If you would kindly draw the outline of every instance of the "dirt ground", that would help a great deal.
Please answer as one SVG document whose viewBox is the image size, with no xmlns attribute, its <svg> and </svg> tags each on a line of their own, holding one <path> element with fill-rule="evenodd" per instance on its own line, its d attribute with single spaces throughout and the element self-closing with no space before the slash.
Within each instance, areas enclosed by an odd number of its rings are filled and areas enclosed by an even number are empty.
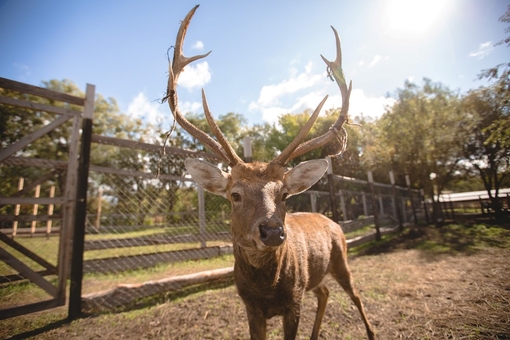
<svg viewBox="0 0 510 340">
<path fill-rule="evenodd" d="M 456 227 L 440 227 L 414 228 L 390 240 L 363 249 L 349 260 L 356 286 L 360 292 L 370 320 L 377 330 L 380 339 L 510 339 L 510 230 L 502 228 L 487 228 L 482 226 Z M 68 324 L 64 323 L 14 336 L 13 339 L 29 338 L 38 339 L 248 339 L 248 328 L 244 307 L 233 285 L 231 283 L 163 301 L 155 306 L 133 308 L 132 310 L 86 317 Z M 337 283 L 328 279 L 330 297 L 321 329 L 320 339 L 362 339 L 367 337 L 357 310 Z M 298 339 L 308 339 L 311 333 L 317 299 L 309 292 L 304 297 Z M 268 322 L 268 339 L 283 339 L 281 318 L 274 318 Z M 2 329 L 0 334 L 7 337 L 20 332 L 15 329 Z M 25 322 L 29 323 L 32 316 L 25 316 Z"/>
</svg>

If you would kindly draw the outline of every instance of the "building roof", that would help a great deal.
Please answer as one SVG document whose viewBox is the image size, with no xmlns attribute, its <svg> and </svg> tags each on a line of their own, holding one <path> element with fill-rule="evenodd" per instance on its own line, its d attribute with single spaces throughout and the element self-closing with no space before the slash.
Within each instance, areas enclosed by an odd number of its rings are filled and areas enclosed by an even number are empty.
<svg viewBox="0 0 510 340">
<path fill-rule="evenodd" d="M 476 191 L 456 193 L 448 193 L 439 195 L 439 201 L 454 202 L 475 201 L 480 199 L 484 200 L 488 200 L 489 198 L 488 192 L 485 190 L 483 191 Z M 498 191 L 498 197 L 507 197 L 507 195 L 510 195 L 510 188 L 503 188 Z M 492 195 L 495 195 L 495 190 L 491 190 Z M 438 200 L 438 198 L 436 195 L 435 199 Z"/>
</svg>

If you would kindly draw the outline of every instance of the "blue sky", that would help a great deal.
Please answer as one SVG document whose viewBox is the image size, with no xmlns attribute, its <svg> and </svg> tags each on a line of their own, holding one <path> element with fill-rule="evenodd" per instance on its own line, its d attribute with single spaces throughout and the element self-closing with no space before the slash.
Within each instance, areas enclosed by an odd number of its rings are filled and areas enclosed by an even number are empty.
<svg viewBox="0 0 510 340">
<path fill-rule="evenodd" d="M 195 63 L 181 75 L 179 97 L 182 111 L 201 112 L 200 88 L 205 88 L 211 110 L 215 116 L 231 112 L 242 113 L 252 124 L 264 121 L 275 122 L 279 114 L 289 112 L 297 113 L 316 106 L 327 93 L 330 97 L 324 108 L 338 107 L 340 102 L 339 90 L 326 76 L 326 70 L 320 54 L 331 60 L 335 55 L 334 37 L 330 25 L 337 29 L 341 37 L 346 78 L 353 81 L 350 115 L 380 116 L 385 106 L 393 102 L 387 95 L 402 87 L 406 79 L 420 84 L 423 77 L 428 77 L 462 93 L 487 82 L 475 80 L 481 70 L 509 61 L 509 48 L 493 45 L 505 37 L 505 25 L 497 20 L 505 12 L 510 2 L 502 0 L 448 0 L 274 1 L 219 1 L 203 1 L 189 28 L 184 51 L 187 56 L 213 51 L 208 58 Z M 185 0 L 147 1 L 132 0 L 116 1 L 93 0 L 79 1 L 0 0 L 0 76 L 35 85 L 49 79 L 70 79 L 84 90 L 86 82 L 96 85 L 96 92 L 116 99 L 122 112 L 141 117 L 153 122 L 160 118 L 169 127 L 171 115 L 168 106 L 157 102 L 165 93 L 168 66 L 166 52 L 174 43 L 180 21 L 196 3 Z"/>
</svg>

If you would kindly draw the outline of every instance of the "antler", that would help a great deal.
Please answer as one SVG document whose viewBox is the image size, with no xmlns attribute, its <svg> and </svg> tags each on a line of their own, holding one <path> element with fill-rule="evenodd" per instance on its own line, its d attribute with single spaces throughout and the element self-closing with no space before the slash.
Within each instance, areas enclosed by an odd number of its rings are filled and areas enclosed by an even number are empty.
<svg viewBox="0 0 510 340">
<path fill-rule="evenodd" d="M 345 147 L 345 143 L 341 134 L 345 134 L 343 125 L 348 119 L 349 100 L 352 87 L 352 80 L 347 88 L 345 79 L 342 68 L 342 55 L 340 41 L 337 31 L 331 26 L 334 32 L 336 40 L 336 47 L 337 53 L 335 61 L 331 62 L 321 55 L 327 65 L 329 76 L 334 78 L 338 85 L 342 96 L 342 108 L 338 119 L 330 128 L 327 133 L 303 143 L 300 142 L 308 132 L 315 121 L 319 112 L 327 97 L 321 102 L 312 116 L 295 139 L 273 162 L 284 165 L 289 161 L 305 153 L 325 145 L 334 139 L 338 139 L 343 144 L 336 154 L 337 155 L 344 151 Z"/>
<path fill-rule="evenodd" d="M 229 163 L 230 167 L 239 163 L 243 163 L 242 159 L 237 155 L 220 130 L 214 120 L 209 110 L 206 99 L 204 90 L 202 90 L 202 99 L 205 116 L 214 134 L 218 140 L 217 142 L 204 132 L 191 123 L 183 116 L 178 107 L 177 82 L 180 74 L 185 66 L 196 60 L 207 57 L 211 52 L 204 54 L 191 57 L 185 57 L 182 50 L 185 37 L 189 24 L 195 12 L 199 5 L 196 5 L 186 16 L 180 26 L 176 39 L 173 59 L 169 68 L 169 75 L 166 99 L 168 100 L 169 106 L 175 118 L 180 126 L 194 137 L 207 146 L 216 154 Z"/>
<path fill-rule="evenodd" d="M 178 107 L 177 84 L 178 78 L 185 66 L 196 60 L 207 57 L 211 52 L 191 57 L 185 57 L 182 51 L 184 39 L 190 22 L 199 4 L 187 14 L 179 29 L 174 50 L 174 56 L 169 69 L 169 75 L 166 99 L 168 100 L 170 108 L 178 124 L 194 137 L 207 146 L 231 166 L 245 162 L 238 156 L 217 125 L 209 109 L 204 90 L 202 90 L 202 100 L 205 116 L 209 125 L 218 142 L 191 123 L 183 116 Z M 348 119 L 349 100 L 352 87 L 351 81 L 348 89 L 342 69 L 342 59 L 340 41 L 337 31 L 332 27 L 336 40 L 337 55 L 335 61 L 331 62 L 321 55 L 328 67 L 328 73 L 338 84 L 342 97 L 342 108 L 338 119 L 330 128 L 327 133 L 306 142 L 301 143 L 315 122 L 328 96 L 321 101 L 308 121 L 295 138 L 271 163 L 284 165 L 289 161 L 305 153 L 325 145 L 334 139 L 338 139 L 342 145 L 336 154 L 343 152 L 345 148 L 345 130 L 343 126 Z"/>
</svg>

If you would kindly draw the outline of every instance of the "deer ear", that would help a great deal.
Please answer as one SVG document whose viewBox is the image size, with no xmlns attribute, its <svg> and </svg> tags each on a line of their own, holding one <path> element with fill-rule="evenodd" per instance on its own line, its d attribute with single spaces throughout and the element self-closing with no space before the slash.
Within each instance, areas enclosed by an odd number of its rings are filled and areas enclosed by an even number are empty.
<svg viewBox="0 0 510 340">
<path fill-rule="evenodd" d="M 223 171 L 216 166 L 202 160 L 196 159 L 185 159 L 185 165 L 187 170 L 190 174 L 195 182 L 206 190 L 214 194 L 226 197 L 226 193 L 229 182 L 230 174 Z"/>
<path fill-rule="evenodd" d="M 284 182 L 286 186 L 289 191 L 289 195 L 295 195 L 300 193 L 308 189 L 320 179 L 328 168 L 328 162 L 324 159 L 317 159 L 319 160 L 314 160 L 302 162 L 292 169 L 285 173 L 284 178 Z"/>
</svg>

